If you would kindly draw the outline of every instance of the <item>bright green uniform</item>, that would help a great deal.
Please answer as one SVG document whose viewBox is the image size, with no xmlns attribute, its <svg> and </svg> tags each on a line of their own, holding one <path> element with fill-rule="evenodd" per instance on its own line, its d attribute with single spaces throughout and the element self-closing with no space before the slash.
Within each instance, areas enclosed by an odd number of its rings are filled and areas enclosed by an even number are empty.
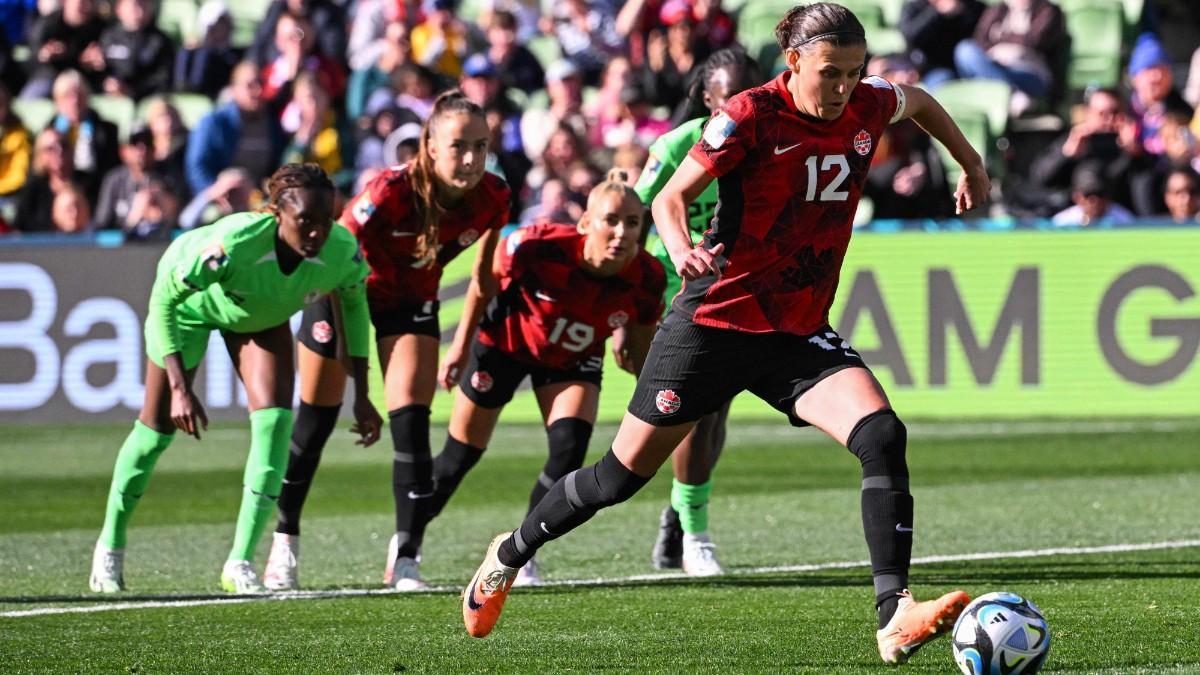
<svg viewBox="0 0 1200 675">
<path fill-rule="evenodd" d="M 305 258 L 291 274 L 283 275 L 276 257 L 277 217 L 268 213 L 238 213 L 206 227 L 186 233 L 171 244 L 159 262 L 145 329 L 147 355 L 162 368 L 166 354 L 179 353 L 187 370 L 196 367 L 204 356 L 211 331 L 254 333 L 285 324 L 293 314 L 331 292 L 338 292 L 344 312 L 347 348 L 351 357 L 368 355 L 369 325 L 364 282 L 369 271 L 353 234 L 337 223 L 316 258 Z M 243 479 L 244 490 L 229 561 L 249 561 L 275 507 L 287 464 L 292 418 L 289 400 L 278 407 L 257 409 L 250 413 L 251 444 Z M 99 543 L 110 549 L 123 549 L 131 516 L 147 487 L 157 459 L 172 441 L 175 433 L 161 433 L 137 421 L 118 454 Z M 222 573 L 222 585 L 229 591 L 239 587 Z"/>
<path fill-rule="evenodd" d="M 250 213 L 232 214 L 207 227 L 188 232 L 172 243 L 161 259 L 151 297 L 145 332 L 148 356 L 161 367 L 165 355 L 179 351 L 186 369 L 195 368 L 204 356 L 210 332 L 215 329 L 236 333 L 255 333 L 284 323 L 306 305 L 335 290 L 339 294 L 345 318 L 348 354 L 365 357 L 369 347 L 369 320 L 366 305 L 364 280 L 369 272 L 353 234 L 336 223 L 317 258 L 304 259 L 290 275 L 282 274 L 275 256 L 277 218 L 269 213 Z"/>
<path fill-rule="evenodd" d="M 689 151 L 700 139 L 707 118 L 697 118 L 684 123 L 656 140 L 649 148 L 650 157 L 646 168 L 640 175 L 635 189 L 644 204 L 648 206 L 678 168 Z M 718 197 L 717 182 L 713 180 L 689 207 L 689 227 L 694 243 L 699 243 L 702 234 L 708 229 L 715 214 Z M 651 253 L 662 262 L 667 274 L 667 286 L 663 304 L 668 310 L 674 296 L 681 290 L 682 282 L 660 238 L 651 249 Z"/>
</svg>

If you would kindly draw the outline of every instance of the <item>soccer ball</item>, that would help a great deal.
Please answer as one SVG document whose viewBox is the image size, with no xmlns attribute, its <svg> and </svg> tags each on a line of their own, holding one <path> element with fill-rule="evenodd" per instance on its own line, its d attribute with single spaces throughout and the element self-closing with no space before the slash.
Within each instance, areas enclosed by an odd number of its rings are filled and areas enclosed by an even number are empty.
<svg viewBox="0 0 1200 675">
<path fill-rule="evenodd" d="M 1026 675 L 1037 672 L 1042 666 L 1050 648 L 1050 637 L 1047 622 L 1039 609 L 1031 602 L 1015 594 L 1003 592 L 992 592 L 976 598 L 963 610 L 954 627 L 952 635 L 952 646 L 955 660 L 964 675 Z"/>
</svg>

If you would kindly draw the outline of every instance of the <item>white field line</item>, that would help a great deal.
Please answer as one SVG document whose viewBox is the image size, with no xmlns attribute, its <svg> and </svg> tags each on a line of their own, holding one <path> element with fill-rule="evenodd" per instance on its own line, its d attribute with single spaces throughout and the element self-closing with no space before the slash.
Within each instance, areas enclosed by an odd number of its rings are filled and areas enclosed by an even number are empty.
<svg viewBox="0 0 1200 675">
<path fill-rule="evenodd" d="M 0 618 L 19 618 L 52 615 L 169 607 L 173 608 L 245 603 L 259 601 L 279 601 L 357 597 L 379 595 L 398 595 L 390 589 L 339 589 L 323 591 L 301 591 L 251 596 L 198 598 L 98 604 L 82 606 L 63 606 L 1 612 Z M 924 556 L 912 559 L 912 565 L 940 563 L 1054 556 L 1068 556 L 1191 548 L 1200 547 L 1200 539 L 1133 544 L 1119 544 L 1082 547 L 1062 547 L 1013 551 Z M 738 576 L 807 572 L 864 567 L 870 566 L 868 560 L 797 565 L 731 569 L 729 575 Z M 549 587 L 583 587 L 690 578 L 680 572 L 635 575 L 619 577 L 548 581 L 541 585 Z M 460 592 L 461 586 L 433 586 L 424 593 Z"/>
</svg>

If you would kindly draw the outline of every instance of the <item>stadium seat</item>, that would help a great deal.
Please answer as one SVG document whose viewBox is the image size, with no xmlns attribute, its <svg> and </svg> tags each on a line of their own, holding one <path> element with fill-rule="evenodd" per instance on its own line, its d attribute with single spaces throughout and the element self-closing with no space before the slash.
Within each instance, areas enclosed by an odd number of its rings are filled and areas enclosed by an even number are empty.
<svg viewBox="0 0 1200 675">
<path fill-rule="evenodd" d="M 157 21 L 158 28 L 164 32 L 177 44 L 183 44 L 194 34 L 198 9 L 196 2 L 192 0 L 162 0 Z"/>
<path fill-rule="evenodd" d="M 976 79 L 961 79 L 948 81 L 937 89 L 936 98 L 957 121 L 957 114 L 972 112 L 980 112 L 987 118 L 989 135 L 993 138 L 1000 138 L 1006 133 L 1009 116 L 1009 105 L 1013 89 L 1006 83 L 998 80 Z"/>
<path fill-rule="evenodd" d="M 227 4 L 234 26 L 232 42 L 235 47 L 246 47 L 252 44 L 255 33 L 266 14 L 272 0 L 236 0 Z"/>
<path fill-rule="evenodd" d="M 856 16 L 869 34 L 873 31 L 883 27 L 884 25 L 883 12 L 879 0 L 839 0 L 839 3 L 851 10 Z"/>
<path fill-rule="evenodd" d="M 974 110 L 952 111 L 947 108 L 954 120 L 970 144 L 982 157 L 994 183 L 998 182 L 999 168 L 989 129 L 989 120 L 982 111 Z M 947 181 L 952 191 L 956 188 L 961 172 L 958 164 L 947 149 L 940 142 L 934 141 L 944 163 Z"/>
<path fill-rule="evenodd" d="M 1115 0 L 1110 2 L 1091 0 L 1084 1 L 1066 11 L 1066 24 L 1072 39 L 1072 47 L 1070 63 L 1068 70 L 1068 88 L 1074 91 L 1083 90 L 1093 86 L 1110 87 L 1118 83 L 1120 76 L 1122 42 L 1124 27 L 1124 11 L 1119 1 Z"/>
<path fill-rule="evenodd" d="M 902 54 L 907 52 L 907 43 L 902 33 L 896 28 L 878 27 L 868 31 L 867 36 L 868 49 L 872 55 Z"/>
<path fill-rule="evenodd" d="M 95 95 L 90 98 L 90 105 L 98 114 L 102 118 L 118 126 L 120 139 L 125 139 L 135 118 L 135 103 L 130 97 L 109 95 Z"/>
<path fill-rule="evenodd" d="M 57 112 L 53 103 L 50 99 L 35 99 L 13 98 L 11 104 L 12 109 L 31 133 L 35 135 L 45 128 Z"/>
<path fill-rule="evenodd" d="M 560 46 L 556 38 L 546 35 L 539 35 L 530 39 L 525 45 L 539 61 L 543 68 L 547 68 L 562 57 Z"/>
<path fill-rule="evenodd" d="M 189 130 L 195 127 L 201 118 L 208 114 L 214 108 L 214 102 L 209 98 L 201 94 L 181 93 L 176 93 L 165 96 L 169 103 L 174 106 L 179 113 L 183 126 Z M 146 112 L 149 105 L 154 99 L 163 97 L 148 97 L 138 105 L 136 119 L 143 122 L 146 118 Z"/>
</svg>

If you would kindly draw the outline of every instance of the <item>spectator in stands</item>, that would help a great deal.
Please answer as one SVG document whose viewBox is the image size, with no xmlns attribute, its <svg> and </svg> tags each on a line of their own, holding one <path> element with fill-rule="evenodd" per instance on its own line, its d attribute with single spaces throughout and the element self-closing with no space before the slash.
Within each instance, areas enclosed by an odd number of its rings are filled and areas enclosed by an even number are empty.
<svg viewBox="0 0 1200 675">
<path fill-rule="evenodd" d="M 1164 152 L 1161 160 L 1168 169 L 1176 167 L 1187 166 L 1200 171 L 1200 148 L 1188 125 L 1189 118 L 1177 112 L 1167 115 L 1160 130 L 1160 136 L 1163 142 Z M 1163 177 L 1165 179 L 1165 170 Z"/>
<path fill-rule="evenodd" d="M 151 94 L 170 91 L 176 47 L 169 37 L 153 24 L 154 10 L 150 0 L 116 0 L 115 11 L 118 23 L 107 28 L 101 35 L 99 42 L 106 70 L 103 88 L 107 94 L 127 96 L 139 101 Z"/>
<path fill-rule="evenodd" d="M 1188 73 L 1182 95 L 1185 101 L 1194 108 L 1200 107 L 1200 47 L 1193 53 L 1189 62 Z"/>
<path fill-rule="evenodd" d="M 486 34 L 489 46 L 486 53 L 487 57 L 496 67 L 505 86 L 521 90 L 530 95 L 544 86 L 545 73 L 537 58 L 523 45 L 517 42 L 517 21 L 513 14 L 507 11 L 499 10 L 491 15 Z"/>
<path fill-rule="evenodd" d="M 528 157 L 536 162 L 546 147 L 551 134 L 558 126 L 565 125 L 579 138 L 588 138 L 591 125 L 582 112 L 582 76 L 574 64 L 564 59 L 549 66 L 546 73 L 546 85 L 550 101 L 548 109 L 528 108 L 523 114 L 521 122 L 521 137 Z"/>
<path fill-rule="evenodd" d="M 515 214 L 520 212 L 527 176 L 533 165 L 526 154 L 521 143 L 519 124 L 519 118 L 514 118 L 508 110 L 493 105 L 484 108 L 485 116 L 491 135 L 489 146 L 489 168 L 493 159 L 497 173 L 503 177 L 510 187 L 510 213 Z"/>
<path fill-rule="evenodd" d="M 277 39 L 279 22 L 286 13 L 296 17 L 305 17 L 308 25 L 306 29 L 313 34 L 314 49 L 326 58 L 341 62 L 347 55 L 347 35 L 345 15 L 341 7 L 341 3 L 328 0 L 273 0 L 256 31 L 249 57 L 261 66 L 265 66 L 278 58 L 281 52 Z"/>
<path fill-rule="evenodd" d="M 576 203 L 568 201 L 564 182 L 558 179 L 549 179 L 542 186 L 536 203 L 521 212 L 518 219 L 521 227 L 550 222 L 561 223 L 576 223 L 582 215 L 582 211 Z"/>
<path fill-rule="evenodd" d="M 1055 90 L 1054 69 L 1061 50 L 1069 41 L 1062 9 L 1048 0 L 1006 0 L 986 8 L 976 27 L 973 39 L 960 41 L 955 48 L 954 57 L 956 67 L 961 77 L 1003 80 L 1015 88 L 1011 112 L 1018 115 L 1032 108 L 1035 100 L 1048 98 Z"/>
<path fill-rule="evenodd" d="M 365 50 L 376 54 L 376 59 L 363 65 L 359 59 L 361 54 L 352 54 L 350 62 L 352 70 L 349 76 L 346 98 L 346 111 L 350 120 L 355 121 L 367 116 L 367 105 L 370 98 L 376 91 L 388 89 L 393 73 L 409 62 L 410 45 L 407 27 L 401 22 L 395 20 L 384 27 L 383 38 Z"/>
<path fill-rule="evenodd" d="M 382 110 L 375 115 L 367 132 L 358 144 L 355 162 L 355 170 L 358 175 L 353 193 L 358 194 L 368 181 L 362 177 L 365 173 L 404 163 L 412 156 L 406 154 L 402 157 L 397 155 L 397 149 L 402 140 L 411 140 L 414 150 L 420 135 L 420 120 L 411 111 L 390 107 Z"/>
<path fill-rule="evenodd" d="M 141 191 L 148 190 L 153 173 L 151 167 L 151 147 L 153 136 L 147 127 L 138 127 L 131 132 L 128 139 L 120 147 L 121 165 L 114 168 L 105 176 L 95 210 L 94 225 L 96 229 L 109 229 L 124 230 L 133 224 L 126 221 L 136 197 Z"/>
<path fill-rule="evenodd" d="M 183 198 L 190 194 L 186 178 L 186 166 L 185 161 L 188 134 L 177 109 L 164 98 L 153 99 L 147 106 L 145 115 L 146 125 L 151 134 L 150 156 L 151 170 L 160 176 Z"/>
<path fill-rule="evenodd" d="M 90 204 L 83 190 L 78 186 L 72 183 L 68 183 L 54 194 L 52 202 L 50 221 L 52 231 L 64 234 L 83 234 L 92 230 L 90 221 L 91 217 Z"/>
<path fill-rule="evenodd" d="M 1113 202 L 1109 195 L 1110 189 L 1103 173 L 1102 167 L 1093 163 L 1085 163 L 1076 168 L 1072 181 L 1072 197 L 1074 205 L 1060 212 L 1053 217 L 1054 226 L 1072 226 L 1093 227 L 1131 224 L 1135 219 L 1132 213 L 1120 205 Z"/>
<path fill-rule="evenodd" d="M 922 73 L 922 79 L 928 87 L 934 88 L 938 85 L 957 76 L 954 60 L 955 48 L 959 42 L 971 38 L 986 7 L 981 0 L 907 0 L 902 9 L 899 24 L 899 28 L 907 43 L 911 57 Z"/>
<path fill-rule="evenodd" d="M 544 182 L 553 178 L 568 181 L 571 168 L 577 164 L 586 161 L 587 151 L 582 139 L 575 132 L 571 126 L 565 123 L 559 123 L 550 134 L 543 152 L 534 161 L 534 165 L 527 178 L 530 188 L 536 191 L 540 189 Z"/>
<path fill-rule="evenodd" d="M 1164 193 L 1164 200 L 1169 214 L 1175 223 L 1195 225 L 1200 224 L 1200 174 L 1190 167 L 1179 167 L 1170 171 L 1167 177 Z"/>
<path fill-rule="evenodd" d="M 732 16 L 723 10 L 721 6 L 721 0 L 688 0 L 691 6 L 692 16 L 695 22 L 695 39 L 702 47 L 701 52 L 707 55 L 724 48 L 732 46 L 736 41 L 736 23 Z"/>
<path fill-rule="evenodd" d="M 28 22 L 37 13 L 37 0 L 17 0 L 0 3 L 0 36 L 10 44 L 23 44 L 27 41 L 26 30 Z"/>
<path fill-rule="evenodd" d="M 169 240 L 171 232 L 177 225 L 180 206 L 179 199 L 158 176 L 150 176 L 147 186 L 135 194 L 123 226 L 126 242 L 161 241 Z"/>
<path fill-rule="evenodd" d="M 391 87 L 376 90 L 368 99 L 364 114 L 373 115 L 386 107 L 399 107 L 411 111 L 422 121 L 428 117 L 432 110 L 437 93 L 436 76 L 430 69 L 415 63 L 406 63 L 391 73 Z"/>
<path fill-rule="evenodd" d="M 640 68 L 646 63 L 646 37 L 652 33 L 661 31 L 665 28 L 660 21 L 660 14 L 664 0 L 627 0 L 621 7 L 614 22 L 617 33 L 627 44 L 627 53 L 634 68 Z"/>
<path fill-rule="evenodd" d="M 591 101 L 585 103 L 583 109 L 584 114 L 592 123 L 592 134 L 588 140 L 594 145 L 601 145 L 606 132 L 620 122 L 623 114 L 624 105 L 621 99 L 621 93 L 634 78 L 630 61 L 624 57 L 615 57 L 607 65 L 603 74 L 600 87 Z"/>
<path fill-rule="evenodd" d="M 292 135 L 283 152 L 280 164 L 293 164 L 316 163 L 331 179 L 339 189 L 349 190 L 352 182 L 352 172 L 342 172 L 348 162 L 343 157 L 348 148 L 341 142 L 336 122 L 336 115 L 332 109 L 329 96 L 313 73 L 301 73 L 294 82 L 293 104 L 284 115 L 283 128 Z"/>
<path fill-rule="evenodd" d="M 1020 203 L 1034 211 L 1048 215 L 1064 208 L 1070 200 L 1071 181 L 1077 167 L 1084 163 L 1094 163 L 1102 166 L 1107 183 L 1114 188 L 1113 198 L 1124 205 L 1135 205 L 1130 189 L 1131 175 L 1143 169 L 1141 160 L 1142 150 L 1137 138 L 1137 126 L 1126 114 L 1120 94 L 1115 89 L 1098 89 L 1087 96 L 1082 119 L 1049 145 L 1032 161 L 1030 171 L 1030 190 L 1021 190 L 1014 194 Z"/>
<path fill-rule="evenodd" d="M 13 45 L 5 35 L 4 31 L 0 29 L 0 84 L 8 88 L 9 92 L 20 92 L 27 82 L 26 63 L 16 61 Z M 0 3 L 0 8 L 4 7 L 4 3 Z"/>
<path fill-rule="evenodd" d="M 253 208 L 254 185 L 248 172 L 239 168 L 230 168 L 219 173 L 214 183 L 193 198 L 180 215 L 179 224 L 182 229 L 188 230 L 207 225 L 234 213 L 249 211 Z"/>
<path fill-rule="evenodd" d="M 540 34 L 539 24 L 542 17 L 542 3 L 538 0 L 484 0 L 484 7 L 492 17 L 501 12 L 509 13 L 514 19 L 517 39 L 523 44 Z M 492 25 L 489 20 L 488 25 Z"/>
<path fill-rule="evenodd" d="M 391 0 L 354 0 L 350 5 L 350 24 L 345 55 L 347 66 L 351 73 L 369 69 L 377 62 L 385 49 L 387 40 L 387 30 L 393 23 L 401 26 L 407 39 L 407 26 L 404 22 L 401 4 Z"/>
<path fill-rule="evenodd" d="M 1162 156 L 1166 150 L 1159 134 L 1167 115 L 1178 114 L 1191 118 L 1193 111 L 1175 88 L 1170 59 L 1158 39 L 1151 34 L 1145 33 L 1138 38 L 1131 54 L 1128 69 L 1132 87 L 1131 108 L 1133 118 L 1139 126 L 1138 139 L 1146 152 L 1155 156 Z"/>
<path fill-rule="evenodd" d="M 611 5 L 600 0 L 561 0 L 553 4 L 553 14 L 543 21 L 543 32 L 553 34 L 558 40 L 564 56 L 577 67 L 585 82 L 591 84 L 598 83 L 601 72 L 608 60 L 622 51 L 625 44 L 615 28 L 615 16 Z"/>
<path fill-rule="evenodd" d="M 11 93 L 4 85 L 0 84 L 0 202 L 8 201 L 24 186 L 29 170 L 31 158 L 31 146 L 29 133 L 20 119 L 11 109 Z"/>
<path fill-rule="evenodd" d="M 200 120 L 189 136 L 185 160 L 188 182 L 193 194 L 199 193 L 214 182 L 218 173 L 229 166 L 238 166 L 247 170 L 256 184 L 271 175 L 282 152 L 283 138 L 276 114 L 269 110 L 264 100 L 261 80 L 256 64 L 245 60 L 234 69 L 230 87 L 232 100 L 217 108 Z"/>
<path fill-rule="evenodd" d="M 650 97 L 641 83 L 632 80 L 621 92 L 620 116 L 616 122 L 603 132 L 603 146 L 610 149 L 631 143 L 648 148 L 651 143 L 663 134 L 671 130 L 672 126 L 668 119 L 656 116 Z"/>
<path fill-rule="evenodd" d="M 461 75 L 462 67 L 468 51 L 468 30 L 466 25 L 456 17 L 459 0 L 430 0 L 430 10 L 427 14 L 424 21 L 413 27 L 410 38 L 413 60 L 452 80 L 458 80 Z"/>
<path fill-rule="evenodd" d="M 38 18 L 30 30 L 29 43 L 32 54 L 32 74 L 21 94 L 22 98 L 45 98 L 51 93 L 52 85 L 59 74 L 69 69 L 77 68 L 84 73 L 93 87 L 98 87 L 102 84 L 104 75 L 104 58 L 99 45 L 100 36 L 106 25 L 97 13 L 95 0 L 62 0 L 61 9 L 56 9 Z"/>
<path fill-rule="evenodd" d="M 179 50 L 174 69 L 174 82 L 177 91 L 202 94 L 215 100 L 229 82 L 234 68 L 241 59 L 240 51 L 232 46 L 233 22 L 224 0 L 207 0 L 199 9 L 197 17 L 197 34 L 201 37 L 196 45 Z"/>
<path fill-rule="evenodd" d="M 73 183 L 74 171 L 64 134 L 52 128 L 46 128 L 36 136 L 30 174 L 18 196 L 16 216 L 12 225 L 19 230 L 27 232 L 49 231 L 53 229 L 52 210 L 54 195 Z"/>
<path fill-rule="evenodd" d="M 691 7 L 687 0 L 667 0 L 660 13 L 661 22 L 667 26 L 665 34 L 656 31 L 648 37 L 646 62 L 638 75 L 644 91 L 650 94 L 652 103 L 658 106 L 674 106 L 687 98 L 687 89 L 696 70 L 707 55 L 697 48 Z"/>
<path fill-rule="evenodd" d="M 280 15 L 276 24 L 275 43 L 278 53 L 262 68 L 263 96 L 275 106 L 281 109 L 286 106 L 291 97 L 291 85 L 299 74 L 306 72 L 314 74 L 331 98 L 340 100 L 346 89 L 347 77 L 342 62 L 343 56 L 329 57 L 317 49 L 317 37 L 312 23 L 307 17 L 286 11 Z"/>
<path fill-rule="evenodd" d="M 911 120 L 907 119 L 887 127 L 881 137 L 873 157 L 864 192 L 872 201 L 874 219 L 898 219 L 947 217 L 953 214 L 954 206 L 951 188 L 947 182 L 942 162 L 928 135 Z M 867 75 L 878 75 L 894 83 L 915 86 L 921 78 L 915 64 L 902 54 L 871 58 L 867 70 Z"/>
<path fill-rule="evenodd" d="M 1184 81 L 1189 60 L 1200 45 L 1200 4 L 1194 0 L 1144 0 L 1141 26 L 1158 36 L 1172 64 L 1176 81 Z"/>
<path fill-rule="evenodd" d="M 52 92 L 56 113 L 50 123 L 54 128 L 64 134 L 71 152 L 74 171 L 74 179 L 88 196 L 89 203 L 93 203 L 98 195 L 100 183 L 104 175 L 117 164 L 118 132 L 116 125 L 100 117 L 98 113 L 90 107 L 90 92 L 82 76 L 77 71 L 67 70 L 58 75 L 53 84 Z"/>
</svg>

